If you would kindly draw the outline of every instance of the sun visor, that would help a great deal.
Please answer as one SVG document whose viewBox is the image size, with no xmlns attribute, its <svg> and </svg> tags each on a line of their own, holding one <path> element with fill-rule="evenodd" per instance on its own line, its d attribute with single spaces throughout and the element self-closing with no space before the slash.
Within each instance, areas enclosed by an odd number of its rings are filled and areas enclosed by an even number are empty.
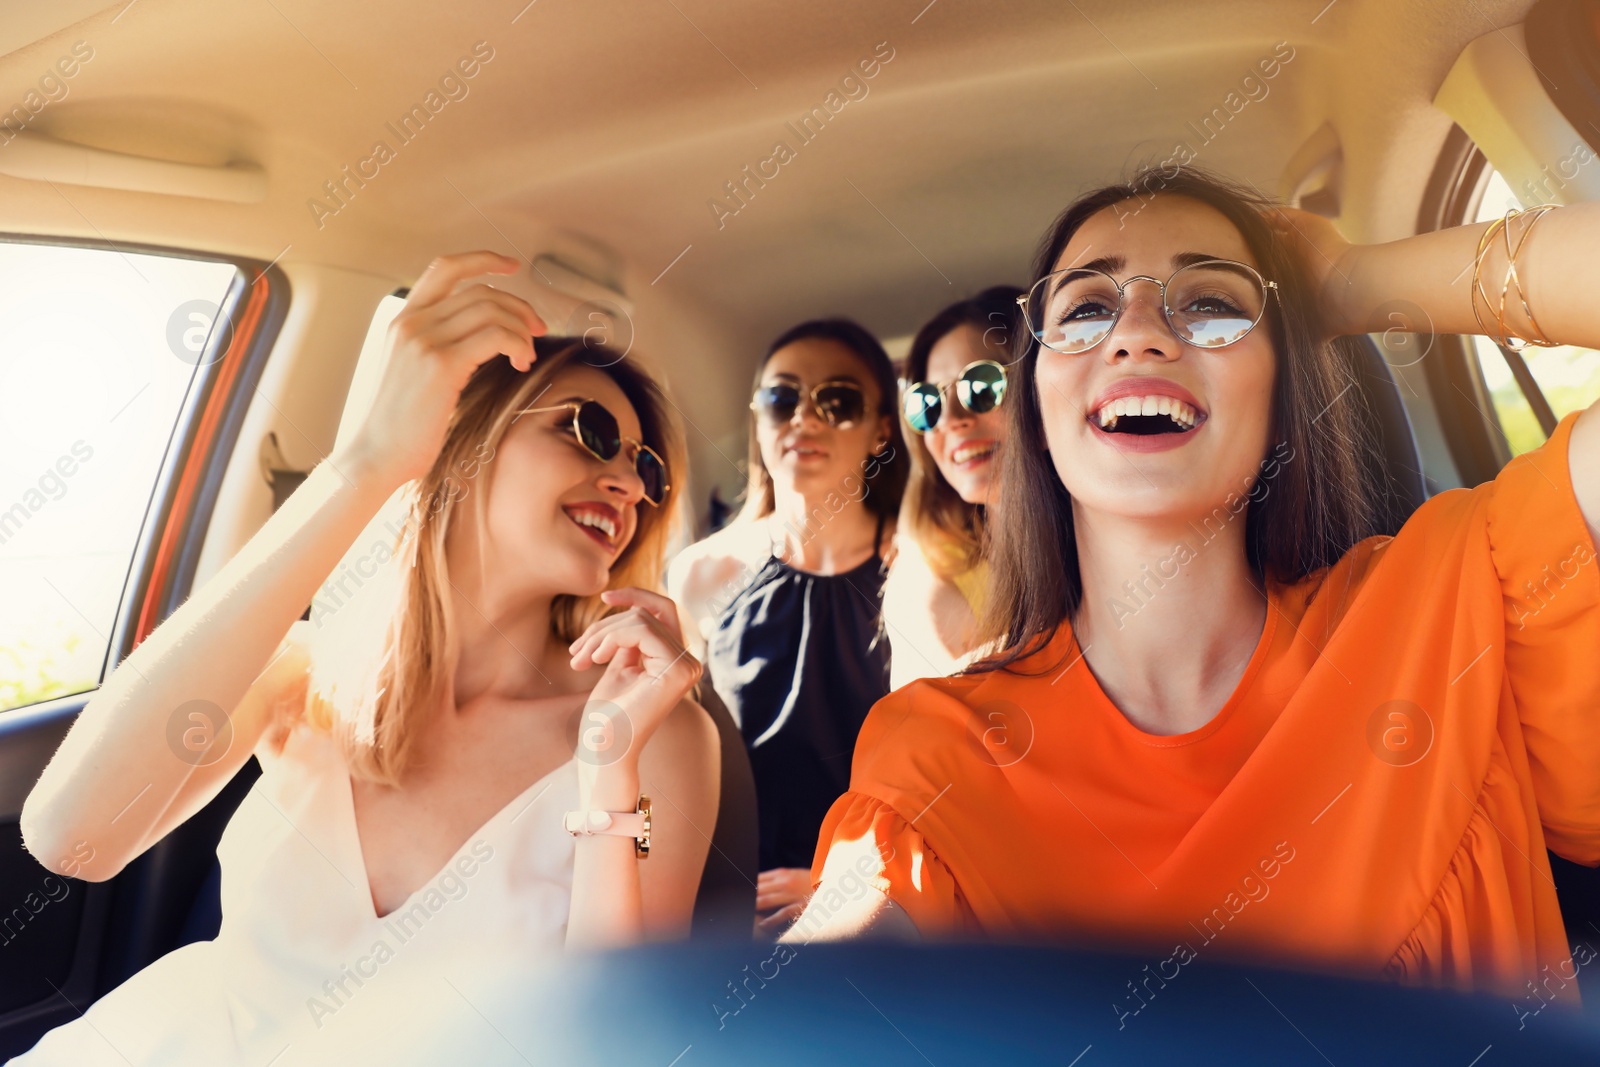
<svg viewBox="0 0 1600 1067">
<path fill-rule="evenodd" d="M 1600 166 L 1594 150 L 1563 115 L 1546 92 L 1528 54 L 1523 28 L 1520 24 L 1489 33 L 1472 41 L 1457 59 L 1436 96 L 1435 103 L 1467 133 L 1524 204 L 1561 203 L 1600 199 Z"/>
</svg>

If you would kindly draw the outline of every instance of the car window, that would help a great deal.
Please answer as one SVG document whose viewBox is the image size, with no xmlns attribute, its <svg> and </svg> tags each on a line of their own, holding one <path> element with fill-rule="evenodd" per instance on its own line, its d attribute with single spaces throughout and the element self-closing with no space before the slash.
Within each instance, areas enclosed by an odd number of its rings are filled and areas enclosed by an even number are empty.
<svg viewBox="0 0 1600 1067">
<path fill-rule="evenodd" d="M 98 686 L 128 572 L 164 458 L 198 370 L 226 347 L 207 344 L 238 269 L 231 264 L 143 253 L 0 240 L 0 599 L 0 712 Z"/>
<path fill-rule="evenodd" d="M 1470 341 L 1493 400 L 1496 415 L 1514 455 L 1541 445 L 1547 435 L 1535 407 L 1541 397 L 1556 421 L 1571 411 L 1583 409 L 1600 397 L 1600 352 L 1591 349 L 1563 346 L 1552 348 L 1527 347 L 1519 355 L 1532 378 L 1527 387 L 1533 394 L 1532 400 L 1516 380 L 1511 363 L 1493 340 L 1475 335 Z M 1490 170 L 1474 221 L 1488 221 L 1502 217 L 1509 209 L 1525 207 L 1541 201 L 1536 197 L 1521 199 L 1499 173 Z M 1485 282 L 1492 296 L 1495 290 Z"/>
</svg>

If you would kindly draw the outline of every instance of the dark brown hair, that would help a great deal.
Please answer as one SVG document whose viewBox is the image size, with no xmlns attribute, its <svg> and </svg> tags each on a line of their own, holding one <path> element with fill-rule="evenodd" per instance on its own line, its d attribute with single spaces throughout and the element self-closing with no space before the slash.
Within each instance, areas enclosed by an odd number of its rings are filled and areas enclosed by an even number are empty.
<svg viewBox="0 0 1600 1067">
<path fill-rule="evenodd" d="M 1245 545 L 1249 562 L 1256 574 L 1281 582 L 1293 582 L 1338 560 L 1357 541 L 1378 531 L 1379 512 L 1365 475 L 1374 468 L 1372 418 L 1339 342 L 1325 341 L 1322 314 L 1304 266 L 1270 228 L 1265 216 L 1274 204 L 1226 180 L 1197 169 L 1143 170 L 1126 183 L 1105 187 L 1081 197 L 1064 211 L 1041 240 L 1033 267 L 1036 279 L 1050 273 L 1070 240 L 1088 219 L 1105 209 L 1158 196 L 1182 196 L 1217 210 L 1239 231 L 1263 276 L 1279 283 L 1276 298 L 1269 298 L 1264 322 L 1277 360 L 1270 406 L 1272 450 L 1288 459 L 1277 469 L 1270 491 L 1257 499 L 1252 490 L 1245 520 Z M 1018 329 L 1015 368 L 1008 385 L 1009 435 L 1001 466 L 1007 495 L 1030 506 L 1004 509 L 992 529 L 993 587 L 983 623 L 984 638 L 996 652 L 972 670 L 998 670 L 1041 648 L 1080 608 L 1083 591 L 1069 494 L 1052 466 L 1041 416 L 1035 374 L 1039 345 L 1026 329 Z"/>
<path fill-rule="evenodd" d="M 832 340 L 852 352 L 862 364 L 880 391 L 877 414 L 889 417 L 889 440 L 884 448 L 872 456 L 863 474 L 864 500 L 870 510 L 882 518 L 893 519 L 898 513 L 911 467 L 897 414 L 898 384 L 893 365 L 880 342 L 860 324 L 845 318 L 810 320 L 786 330 L 771 343 L 756 368 L 751 392 L 759 388 L 766 364 L 778 350 L 806 338 Z M 757 434 L 756 412 L 750 414 L 747 487 L 741 517 L 760 518 L 773 512 L 775 505 L 773 482 L 761 456 Z"/>
<path fill-rule="evenodd" d="M 987 518 L 985 505 L 967 503 L 941 473 L 921 435 L 910 433 L 905 437 L 912 462 L 912 472 L 902 507 L 902 516 L 919 543 L 932 550 L 927 555 L 935 571 L 947 578 L 973 568 L 982 555 Z M 992 336 L 1008 352 L 1012 350 L 1019 310 L 1014 300 L 1024 292 L 1018 287 L 1000 284 L 942 309 L 918 331 L 908 351 L 904 377 L 909 384 L 925 380 L 932 349 L 939 341 L 959 327 L 969 325 L 980 330 L 986 340 Z M 1009 364 L 1010 359 L 1003 356 L 998 361 Z"/>
</svg>

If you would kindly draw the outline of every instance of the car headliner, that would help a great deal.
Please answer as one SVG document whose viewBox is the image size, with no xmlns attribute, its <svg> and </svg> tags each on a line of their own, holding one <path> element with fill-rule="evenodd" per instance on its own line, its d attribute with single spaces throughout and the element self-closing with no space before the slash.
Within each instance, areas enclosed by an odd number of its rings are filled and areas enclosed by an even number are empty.
<svg viewBox="0 0 1600 1067">
<path fill-rule="evenodd" d="M 997 281 L 1021 282 L 1039 233 L 1074 194 L 1192 145 L 1197 162 L 1279 195 L 1294 151 L 1326 123 L 1336 129 L 1344 154 L 1344 223 L 1355 239 L 1388 239 L 1412 232 L 1424 186 L 1451 122 L 1431 101 L 1455 58 L 1470 40 L 1521 20 L 1531 0 L 1329 0 L 994 2 L 752 4 L 715 0 L 313 4 L 304 0 L 243 0 L 222 8 L 195 0 L 122 0 L 108 7 L 65 1 L 44 12 L 8 16 L 0 38 L 0 107 L 8 111 L 81 39 L 95 54 L 26 128 L 55 138 L 140 155 L 213 165 L 250 160 L 265 169 L 268 193 L 259 203 L 233 203 L 0 176 L 0 230 L 175 246 L 275 260 L 289 272 L 319 264 L 408 283 L 436 253 L 486 246 L 527 258 L 552 249 L 595 275 L 613 275 L 635 303 L 638 350 L 667 373 L 687 417 L 699 481 L 735 482 L 749 369 L 764 342 L 793 321 L 828 313 L 854 316 L 883 337 L 903 337 L 941 305 Z M 494 56 L 403 146 L 388 129 L 482 41 Z M 1295 56 L 1208 142 L 1195 129 L 1283 40 Z M 892 55 L 808 144 L 790 129 L 876 49 Z M 779 140 L 795 152 L 736 214 L 718 216 L 713 199 L 735 207 L 724 185 L 771 156 Z M 323 184 L 370 155 L 379 139 L 396 152 L 334 215 Z M 364 324 L 371 305 L 349 310 Z"/>
</svg>

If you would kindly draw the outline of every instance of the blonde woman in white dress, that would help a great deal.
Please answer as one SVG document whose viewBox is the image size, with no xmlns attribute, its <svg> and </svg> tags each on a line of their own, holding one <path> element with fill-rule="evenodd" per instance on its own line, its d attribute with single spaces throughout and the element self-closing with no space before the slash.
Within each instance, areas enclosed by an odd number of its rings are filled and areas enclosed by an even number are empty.
<svg viewBox="0 0 1600 1067">
<path fill-rule="evenodd" d="M 718 802 L 719 749 L 714 724 L 690 697 L 701 667 L 684 649 L 673 604 L 657 592 L 682 449 L 661 392 L 636 366 L 572 340 L 550 340 L 529 304 L 474 278 L 516 270 L 516 261 L 487 251 L 437 258 L 418 281 L 389 332 L 386 363 L 373 405 L 347 443 L 326 459 L 246 546 L 123 662 L 87 704 L 26 802 L 21 821 L 26 847 L 52 871 L 104 881 L 210 801 L 254 752 L 265 768 L 221 840 L 223 922 L 217 940 L 186 946 L 155 962 L 14 1062 L 26 1064 L 313 1064 L 371 1034 L 438 1039 L 441 1028 L 485 1024 L 469 1007 L 473 994 L 566 946 L 604 946 L 686 934 Z M 652 797 L 648 858 L 640 858 L 640 791 Z"/>
</svg>

